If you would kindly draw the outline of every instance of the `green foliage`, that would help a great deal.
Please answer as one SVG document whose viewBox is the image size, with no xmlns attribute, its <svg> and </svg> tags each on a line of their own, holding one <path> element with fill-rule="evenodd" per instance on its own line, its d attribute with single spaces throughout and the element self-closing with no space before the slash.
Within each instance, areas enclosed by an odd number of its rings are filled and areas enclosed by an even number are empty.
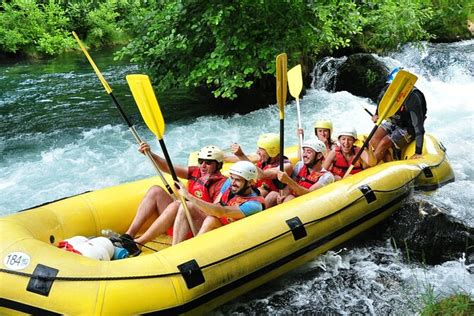
<svg viewBox="0 0 474 316">
<path fill-rule="evenodd" d="M 133 14 L 142 5 L 140 0 L 107 0 L 103 1 L 85 0 L 68 1 L 50 0 L 43 1 L 39 0 L 1 0 L 0 9 L 0 52 L 14 53 L 19 52 L 31 54 L 38 54 L 56 55 L 77 46 L 70 33 L 72 30 L 76 30 L 80 37 L 86 39 L 86 42 L 94 46 L 99 46 L 113 44 L 123 41 L 125 36 L 121 25 L 129 18 L 133 18 Z"/>
<path fill-rule="evenodd" d="M 455 316 L 474 315 L 474 303 L 469 296 L 465 294 L 461 294 L 455 295 L 438 301 L 435 297 L 432 292 L 431 292 L 426 295 L 426 305 L 421 313 L 422 316 L 441 315 L 457 315 Z"/>
<path fill-rule="evenodd" d="M 115 44 L 122 41 L 125 36 L 124 31 L 122 27 L 123 21 L 129 18 L 134 9 L 140 6 L 140 0 L 111 0 L 101 1 L 77 0 L 75 1 L 65 1 L 63 5 L 66 13 L 70 20 L 70 29 L 76 31 L 81 38 L 85 39 L 88 44 L 92 46 L 99 47 L 105 45 Z"/>
<path fill-rule="evenodd" d="M 121 57 L 130 57 L 132 61 L 146 65 L 153 70 L 153 77 L 158 79 L 159 90 L 182 85 L 188 87 L 206 86 L 218 97 L 232 99 L 236 98 L 238 89 L 249 88 L 255 81 L 275 73 L 275 56 L 282 51 L 288 52 L 291 65 L 302 59 L 313 59 L 319 54 L 350 45 L 350 36 L 361 31 L 360 20 L 356 5 L 352 2 L 329 2 L 323 5 L 309 4 L 305 1 L 262 1 L 244 0 L 236 2 L 196 0 L 192 1 L 162 1 L 140 19 L 133 21 L 129 29 L 134 30 L 134 40 L 117 56 Z"/>
<path fill-rule="evenodd" d="M 56 1 L 49 1 L 43 4 L 39 4 L 34 0 L 14 0 L 12 1 L 2 1 L 1 5 L 2 13 L 0 16 L 0 51 L 9 52 L 14 53 L 18 51 L 34 51 L 46 54 L 53 55 L 61 52 L 70 47 L 74 44 L 65 29 L 68 21 L 61 8 Z"/>
<path fill-rule="evenodd" d="M 426 28 L 428 32 L 435 34 L 436 39 L 442 41 L 451 41 L 455 39 L 466 39 L 472 37 L 466 26 L 467 25 L 467 21 L 472 15 L 474 7 L 472 0 L 460 0 L 456 1 L 440 0 L 431 0 L 433 9 L 433 17 L 427 24 Z"/>
<path fill-rule="evenodd" d="M 366 0 L 361 2 L 360 8 L 364 17 L 364 31 L 356 40 L 359 46 L 365 51 L 378 52 L 390 51 L 408 42 L 417 42 L 423 40 L 427 40 L 431 38 L 431 34 L 424 29 L 424 25 L 432 18 L 432 12 L 431 8 L 424 5 L 425 0 Z"/>
</svg>

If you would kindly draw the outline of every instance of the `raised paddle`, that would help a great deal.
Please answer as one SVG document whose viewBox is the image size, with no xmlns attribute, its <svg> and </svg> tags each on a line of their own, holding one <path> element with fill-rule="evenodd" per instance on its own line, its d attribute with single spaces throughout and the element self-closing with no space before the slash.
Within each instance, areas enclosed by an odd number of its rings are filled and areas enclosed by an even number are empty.
<svg viewBox="0 0 474 316">
<path fill-rule="evenodd" d="M 96 74 L 99 79 L 104 87 L 107 93 L 111 98 L 113 103 L 118 110 L 122 118 L 128 126 L 138 144 L 142 144 L 142 141 L 135 129 L 133 125 L 125 113 L 122 108 L 113 94 L 112 90 L 86 49 L 75 32 L 73 31 L 72 33 L 78 44 L 86 57 L 90 63 Z M 160 177 L 161 181 L 165 186 L 170 194 L 172 195 L 174 194 L 172 189 L 165 179 L 156 162 L 151 155 L 150 150 L 145 153 L 149 159 Z"/>
<path fill-rule="evenodd" d="M 276 58 L 276 92 L 277 102 L 279 107 L 280 127 L 280 171 L 284 171 L 284 160 L 283 156 L 284 146 L 284 108 L 286 103 L 287 93 L 287 57 L 286 53 L 281 53 Z"/>
<path fill-rule="evenodd" d="M 361 104 L 362 109 L 366 111 L 368 115 L 369 114 L 372 118 L 373 115 L 371 111 L 370 113 L 370 110 L 369 110 Z"/>
<path fill-rule="evenodd" d="M 134 74 L 132 75 L 127 75 L 126 78 L 135 101 L 144 120 L 149 129 L 155 134 L 158 139 L 170 172 L 174 181 L 178 182 L 179 181 L 177 177 L 169 155 L 163 138 L 165 130 L 165 123 L 157 100 L 152 86 L 148 76 L 140 74 Z M 194 236 L 196 236 L 197 232 L 187 206 L 186 201 L 179 193 L 175 191 L 175 195 L 179 198 L 184 208 L 189 225 Z"/>
<path fill-rule="evenodd" d="M 374 127 L 358 152 L 352 160 L 351 164 L 344 176 L 344 178 L 348 176 L 352 170 L 355 164 L 360 157 L 363 151 L 367 146 L 373 135 L 384 119 L 389 118 L 395 114 L 400 108 L 412 89 L 418 78 L 414 75 L 404 70 L 400 70 L 397 74 L 395 78 L 389 86 L 378 106 L 378 111 L 379 117 Z"/>
<path fill-rule="evenodd" d="M 299 96 L 302 90 L 303 84 L 302 76 L 301 65 L 299 64 L 288 71 L 288 84 L 291 95 L 295 98 L 297 107 L 297 117 L 298 129 L 300 130 L 302 129 L 300 109 Z M 301 160 L 302 162 L 302 153 L 303 135 L 299 133 L 299 142 L 300 148 Z"/>
</svg>

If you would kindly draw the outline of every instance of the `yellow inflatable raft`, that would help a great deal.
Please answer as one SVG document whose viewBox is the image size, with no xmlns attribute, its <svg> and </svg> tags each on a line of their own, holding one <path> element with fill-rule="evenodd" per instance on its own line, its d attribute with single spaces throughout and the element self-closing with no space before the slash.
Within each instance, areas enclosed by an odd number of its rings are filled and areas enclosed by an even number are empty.
<svg viewBox="0 0 474 316">
<path fill-rule="evenodd" d="M 455 179 L 443 147 L 434 137 L 426 135 L 423 159 L 397 161 L 376 166 L 316 191 L 169 248 L 169 240 L 164 237 L 149 243 L 150 247 L 161 251 L 146 251 L 138 257 L 111 261 L 99 261 L 57 248 L 59 241 L 75 236 L 99 236 L 103 228 L 123 233 L 133 218 L 139 202 L 149 187 L 160 182 L 157 177 L 70 197 L 0 218 L 0 314 L 16 314 L 20 312 L 32 314 L 108 315 L 204 313 L 286 272 L 345 241 L 381 221 L 395 211 L 414 189 L 432 190 Z M 414 152 L 413 144 L 402 155 L 406 159 Z"/>
</svg>

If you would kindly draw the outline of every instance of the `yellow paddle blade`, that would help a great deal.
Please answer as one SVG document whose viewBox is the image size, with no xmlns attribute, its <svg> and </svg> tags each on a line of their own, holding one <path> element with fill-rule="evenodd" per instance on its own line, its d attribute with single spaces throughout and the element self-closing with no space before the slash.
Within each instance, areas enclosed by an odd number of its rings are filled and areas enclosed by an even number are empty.
<svg viewBox="0 0 474 316">
<path fill-rule="evenodd" d="M 303 85 L 302 74 L 301 65 L 299 64 L 294 67 L 288 71 L 288 84 L 290 92 L 290 93 L 295 99 L 299 99 L 299 96 L 302 90 Z"/>
<path fill-rule="evenodd" d="M 399 109 L 411 91 L 418 78 L 414 75 L 404 70 L 400 70 L 397 74 L 395 78 L 389 86 L 382 99 L 379 104 L 378 111 L 379 117 L 376 124 L 378 127 L 384 119 L 389 118 L 395 114 Z"/>
<path fill-rule="evenodd" d="M 75 32 L 73 31 L 72 33 L 77 42 L 81 49 L 93 68 L 96 73 L 96 74 L 103 85 L 108 94 L 112 94 L 112 91 L 111 87 L 110 87 L 100 71 L 92 59 L 87 50 Z"/>
<path fill-rule="evenodd" d="M 127 75 L 126 78 L 133 96 L 141 114 L 148 128 L 156 135 L 159 140 L 161 140 L 165 131 L 165 125 L 163 117 L 149 78 L 147 75 L 137 74 Z"/>
<path fill-rule="evenodd" d="M 276 86 L 277 102 L 279 106 L 280 112 L 280 119 L 283 119 L 284 115 L 284 107 L 286 102 L 287 92 L 287 57 L 286 53 L 282 53 L 277 56 L 276 61 Z"/>
</svg>

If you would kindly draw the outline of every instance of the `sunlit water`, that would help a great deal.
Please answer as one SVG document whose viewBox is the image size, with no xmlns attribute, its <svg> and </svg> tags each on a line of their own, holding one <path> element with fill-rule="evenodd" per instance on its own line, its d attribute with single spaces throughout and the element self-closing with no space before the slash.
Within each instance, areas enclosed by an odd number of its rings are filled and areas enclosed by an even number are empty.
<svg viewBox="0 0 474 316">
<path fill-rule="evenodd" d="M 127 127 L 123 125 L 100 84 L 81 55 L 77 55 L 72 63 L 58 60 L 37 64 L 0 65 L 0 214 L 7 214 L 48 201 L 153 175 L 154 171 L 147 160 L 137 152 L 135 142 Z M 220 308 L 216 313 L 315 313 L 412 314 L 418 312 L 427 293 L 442 297 L 454 292 L 466 293 L 474 298 L 474 264 L 461 259 L 447 262 L 441 265 L 424 267 L 419 264 L 407 263 L 389 243 L 379 241 L 373 244 L 325 254 L 297 270 Z M 425 128 L 445 144 L 457 180 L 427 195 L 415 193 L 470 227 L 474 226 L 473 202 L 474 176 L 472 147 L 474 110 L 474 40 L 452 44 L 426 44 L 423 51 L 408 47 L 387 57 L 377 57 L 389 66 L 402 66 L 419 76 L 417 85 L 425 94 L 428 104 L 428 117 Z M 232 142 L 239 142 L 247 153 L 255 151 L 257 136 L 262 132 L 279 132 L 278 106 L 274 105 L 245 115 L 221 116 L 202 116 L 196 119 L 167 121 L 167 117 L 176 113 L 158 96 L 165 115 L 166 126 L 165 141 L 175 164 L 186 164 L 188 153 L 208 144 L 215 144 L 227 149 Z M 370 119 L 361 106 L 374 110 L 376 106 L 367 99 L 356 97 L 346 92 L 331 93 L 323 90 L 315 84 L 316 89 L 310 89 L 301 101 L 303 128 L 310 134 L 314 120 L 321 118 L 332 118 L 336 130 L 342 126 L 355 125 L 359 132 L 368 132 L 373 126 Z M 132 66 L 118 65 L 103 67 L 104 74 L 136 126 L 138 133 L 159 152 L 159 145 L 141 121 L 125 84 L 124 76 L 137 70 Z M 285 144 L 296 144 L 296 106 L 293 101 L 285 108 Z"/>
</svg>

